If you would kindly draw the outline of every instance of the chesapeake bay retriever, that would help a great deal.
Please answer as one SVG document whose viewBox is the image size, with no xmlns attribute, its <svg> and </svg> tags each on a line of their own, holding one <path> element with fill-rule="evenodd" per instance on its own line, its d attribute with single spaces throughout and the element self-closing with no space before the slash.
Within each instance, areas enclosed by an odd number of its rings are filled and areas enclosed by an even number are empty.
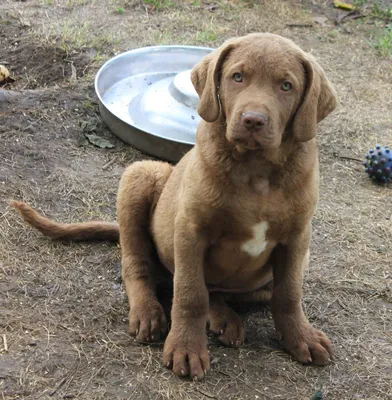
<svg viewBox="0 0 392 400">
<path fill-rule="evenodd" d="M 335 93 L 323 70 L 311 55 L 305 53 L 291 41 L 274 34 L 262 33 L 229 40 L 202 60 L 192 71 L 192 82 L 200 98 L 198 112 L 203 119 L 198 128 L 196 146 L 174 167 L 164 162 L 148 161 L 136 162 L 127 168 L 121 179 L 118 195 L 118 224 L 95 222 L 68 225 L 53 222 L 41 216 L 23 202 L 13 202 L 26 221 L 49 237 L 65 240 L 98 239 L 120 239 L 122 255 L 122 274 L 130 304 L 130 331 L 140 341 L 157 341 L 167 330 L 166 316 L 156 296 L 155 271 L 162 265 L 174 275 L 174 296 L 171 317 L 171 328 L 164 345 L 163 362 L 178 375 L 201 379 L 210 368 L 207 346 L 206 324 L 225 345 L 239 346 L 244 342 L 244 329 L 241 320 L 229 306 L 229 302 L 270 301 L 276 329 L 286 350 L 301 363 L 328 364 L 332 356 L 332 346 L 326 335 L 310 325 L 301 307 L 303 270 L 308 265 L 312 218 L 318 199 L 318 154 L 315 136 L 317 124 L 336 108 L 337 101 Z"/>
</svg>

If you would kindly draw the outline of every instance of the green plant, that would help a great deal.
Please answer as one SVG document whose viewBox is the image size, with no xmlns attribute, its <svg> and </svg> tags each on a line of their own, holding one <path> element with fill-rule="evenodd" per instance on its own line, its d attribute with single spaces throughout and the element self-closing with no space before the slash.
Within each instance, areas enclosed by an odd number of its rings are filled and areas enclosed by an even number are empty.
<svg viewBox="0 0 392 400">
<path fill-rule="evenodd" d="M 96 104 L 93 103 L 89 100 L 85 100 L 83 103 L 84 108 L 88 109 L 86 110 L 95 111 L 96 109 Z"/>
<path fill-rule="evenodd" d="M 381 19 L 392 21 L 392 7 L 383 7 L 379 2 L 375 2 L 373 5 L 372 10 L 372 15 Z"/>
<path fill-rule="evenodd" d="M 357 8 L 359 8 L 368 3 L 369 0 L 354 0 L 353 3 L 353 5 Z"/>
<path fill-rule="evenodd" d="M 381 55 L 386 56 L 392 56 L 392 25 L 390 25 L 389 29 L 383 31 L 383 33 L 376 37 L 376 39 L 373 45 L 378 51 Z"/>
<path fill-rule="evenodd" d="M 116 8 L 115 12 L 118 14 L 123 14 L 125 10 L 124 9 L 123 7 L 120 7 Z"/>
<path fill-rule="evenodd" d="M 168 7 L 172 5 L 172 2 L 169 0 L 144 0 L 144 3 L 148 4 L 152 6 L 157 10 L 159 11 L 161 9 L 165 7 Z"/>
<path fill-rule="evenodd" d="M 102 63 L 108 60 L 109 56 L 107 55 L 102 54 L 100 51 L 97 51 L 96 55 L 94 56 L 93 61 L 97 63 Z"/>
<path fill-rule="evenodd" d="M 381 19 L 388 20 L 392 20 L 392 7 L 390 6 L 383 5 L 382 1 L 380 0 L 375 0 L 372 5 L 370 5 L 368 0 L 353 0 L 353 4 L 356 8 L 360 8 L 365 5 L 369 4 L 370 13 L 370 16 Z"/>
<path fill-rule="evenodd" d="M 87 5 L 89 2 L 89 0 L 67 0 L 66 7 L 71 8 L 73 7 Z"/>
<path fill-rule="evenodd" d="M 210 30 L 203 30 L 205 31 L 200 31 L 196 33 L 195 40 L 198 42 L 206 43 L 207 42 L 212 42 L 216 40 L 217 38 L 217 34 L 214 32 Z"/>
</svg>

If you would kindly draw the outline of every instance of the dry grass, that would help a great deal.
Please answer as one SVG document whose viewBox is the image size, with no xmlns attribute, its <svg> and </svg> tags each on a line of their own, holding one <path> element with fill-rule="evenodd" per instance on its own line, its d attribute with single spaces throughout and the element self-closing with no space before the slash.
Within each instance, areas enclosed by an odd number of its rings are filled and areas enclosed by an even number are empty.
<svg viewBox="0 0 392 400">
<path fill-rule="evenodd" d="M 208 1 L 181 1 L 154 12 L 142 1 L 87 1 L 33 0 L 23 3 L 8 0 L 0 4 L 0 57 L 19 78 L 14 87 L 40 89 L 18 98 L 13 104 L 0 103 L 0 160 L 0 388 L 4 399 L 76 398 L 81 399 L 309 399 L 321 387 L 326 399 L 392 399 L 391 375 L 392 341 L 391 188 L 372 185 L 362 171 L 361 160 L 368 149 L 378 143 L 392 145 L 392 71 L 390 60 L 382 57 L 367 43 L 373 26 L 356 22 L 345 24 L 353 33 L 334 25 L 292 28 L 286 24 L 310 24 L 315 14 L 289 1 L 217 1 L 213 12 Z M 196 384 L 174 377 L 160 365 L 162 345 L 140 346 L 126 335 L 128 306 L 119 278 L 120 258 L 118 246 L 105 244 L 64 244 L 47 241 L 26 227 L 7 204 L 13 198 L 25 200 L 48 215 L 62 221 L 115 218 L 115 199 L 119 178 L 126 165 L 145 156 L 121 143 L 99 122 L 99 132 L 117 145 L 112 151 L 78 146 L 81 131 L 78 121 L 99 117 L 90 81 L 103 60 L 129 48 L 153 44 L 182 43 L 216 46 L 226 38 L 255 31 L 270 31 L 288 36 L 318 57 L 338 89 L 341 107 L 321 125 L 319 134 L 321 179 L 320 204 L 314 222 L 311 266 L 305 277 L 304 306 L 311 321 L 331 337 L 336 347 L 336 360 L 327 368 L 303 367 L 281 350 L 275 337 L 269 308 L 241 309 L 249 338 L 242 349 L 225 349 L 211 339 L 212 371 L 204 382 Z M 78 84 L 71 82 L 70 62 L 77 66 Z M 327 2 L 320 1 L 318 10 L 331 17 Z M 50 61 L 54 50 L 59 52 L 55 62 Z"/>
</svg>

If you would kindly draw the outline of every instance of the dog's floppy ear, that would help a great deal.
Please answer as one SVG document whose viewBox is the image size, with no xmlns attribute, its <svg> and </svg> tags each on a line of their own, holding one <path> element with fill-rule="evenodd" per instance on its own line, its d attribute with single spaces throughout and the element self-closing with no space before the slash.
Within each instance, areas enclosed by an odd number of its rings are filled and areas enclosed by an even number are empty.
<svg viewBox="0 0 392 400">
<path fill-rule="evenodd" d="M 238 40 L 234 39 L 225 42 L 222 46 L 215 50 L 204 58 L 201 62 L 194 67 L 191 74 L 191 79 L 194 87 L 199 96 L 200 100 L 198 107 L 198 113 L 206 122 L 214 122 L 219 118 L 220 112 L 220 103 L 218 99 L 218 94 L 219 76 L 222 65 L 227 55 L 235 46 Z"/>
<path fill-rule="evenodd" d="M 302 61 L 306 74 L 307 82 L 305 92 L 302 103 L 299 107 L 294 118 L 292 126 L 295 140 L 305 142 L 315 137 L 316 133 L 316 125 L 330 114 L 336 107 L 338 103 L 336 92 L 334 88 L 326 76 L 324 71 L 314 58 L 313 56 L 307 54 Z"/>
</svg>

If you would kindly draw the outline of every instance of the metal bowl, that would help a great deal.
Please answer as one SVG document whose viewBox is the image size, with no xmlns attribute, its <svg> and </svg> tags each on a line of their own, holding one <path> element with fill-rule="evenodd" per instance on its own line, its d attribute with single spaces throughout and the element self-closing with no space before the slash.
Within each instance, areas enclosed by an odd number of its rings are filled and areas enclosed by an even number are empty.
<svg viewBox="0 0 392 400">
<path fill-rule="evenodd" d="M 99 100 L 101 116 L 110 129 L 120 138 L 129 144 L 153 156 L 175 162 L 179 160 L 195 143 L 197 126 L 201 119 L 196 110 L 199 98 L 190 80 L 190 71 L 201 59 L 214 49 L 191 46 L 153 46 L 133 50 L 123 53 L 106 62 L 97 73 L 95 81 L 95 89 Z"/>
</svg>

